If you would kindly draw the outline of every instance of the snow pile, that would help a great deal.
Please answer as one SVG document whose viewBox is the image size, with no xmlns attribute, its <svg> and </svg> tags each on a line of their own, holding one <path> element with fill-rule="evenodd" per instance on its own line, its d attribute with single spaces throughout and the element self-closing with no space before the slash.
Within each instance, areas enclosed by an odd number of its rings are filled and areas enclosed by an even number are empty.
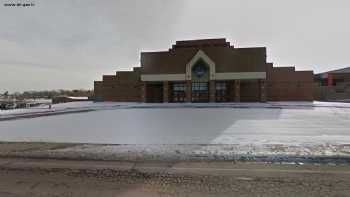
<svg viewBox="0 0 350 197">
<path fill-rule="evenodd" d="M 85 144 L 59 149 L 54 149 L 27 151 L 22 151 L 10 153 L 0 152 L 1 156 L 15 156 L 34 158 L 74 159 L 103 160 L 135 161 L 156 160 L 168 161 L 195 160 L 217 161 L 222 160 L 236 160 L 274 162 L 310 162 L 343 163 L 350 162 L 350 145 L 335 145 L 301 146 L 271 145 L 241 145 L 237 144 L 225 145 L 99 145 Z"/>
</svg>

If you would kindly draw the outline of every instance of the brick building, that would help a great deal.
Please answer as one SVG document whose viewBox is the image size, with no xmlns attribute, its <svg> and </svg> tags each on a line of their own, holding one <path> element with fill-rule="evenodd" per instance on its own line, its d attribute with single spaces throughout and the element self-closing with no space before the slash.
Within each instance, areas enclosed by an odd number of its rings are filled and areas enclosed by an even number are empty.
<svg viewBox="0 0 350 197">
<path fill-rule="evenodd" d="M 315 86 L 313 79 L 313 71 L 295 71 L 295 67 L 273 67 L 273 63 L 266 63 L 266 47 L 246 48 L 236 48 L 224 39 L 207 39 L 203 40 L 198 40 L 178 41 L 168 51 L 148 52 L 141 52 L 141 67 L 136 67 L 131 71 L 117 71 L 115 75 L 104 75 L 102 81 L 95 81 L 94 85 L 95 99 L 102 101 L 126 101 L 149 102 L 255 102 L 276 101 L 309 101 L 313 100 L 313 94 Z"/>
<path fill-rule="evenodd" d="M 349 100 L 350 98 L 350 67 L 346 67 L 348 68 L 344 68 L 325 72 L 321 73 L 315 75 L 315 81 L 318 83 L 319 87 L 316 92 L 315 97 L 319 100 L 334 101 L 345 100 Z"/>
</svg>

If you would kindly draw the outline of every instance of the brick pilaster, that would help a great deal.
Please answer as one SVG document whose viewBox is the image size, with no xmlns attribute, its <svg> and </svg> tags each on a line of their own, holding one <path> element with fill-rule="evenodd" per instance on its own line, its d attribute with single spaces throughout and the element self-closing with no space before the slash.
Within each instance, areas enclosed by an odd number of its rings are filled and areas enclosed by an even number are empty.
<svg viewBox="0 0 350 197">
<path fill-rule="evenodd" d="M 261 79 L 260 82 L 260 101 L 262 102 L 266 102 L 266 81 L 265 79 Z"/>
<path fill-rule="evenodd" d="M 191 92 L 192 86 L 192 82 L 191 80 L 187 80 L 186 83 L 186 102 L 192 102 L 192 90 Z"/>
<path fill-rule="evenodd" d="M 163 81 L 163 101 L 164 103 L 168 103 L 169 101 L 169 82 L 167 81 Z"/>
<path fill-rule="evenodd" d="M 209 102 L 215 102 L 216 100 L 216 91 L 215 82 L 214 80 L 210 80 L 209 83 Z"/>
<path fill-rule="evenodd" d="M 234 102 L 235 100 L 235 82 L 236 81 L 232 80 L 227 83 L 229 84 L 228 86 L 229 90 L 228 88 L 229 94 L 229 102 Z"/>
<path fill-rule="evenodd" d="M 235 80 L 234 84 L 235 88 L 235 97 L 234 101 L 236 102 L 240 102 L 240 80 Z"/>
<path fill-rule="evenodd" d="M 141 85 L 141 102 L 146 102 L 147 100 L 146 101 L 147 95 L 147 87 L 145 86 L 147 86 L 145 82 L 144 81 Z"/>
</svg>

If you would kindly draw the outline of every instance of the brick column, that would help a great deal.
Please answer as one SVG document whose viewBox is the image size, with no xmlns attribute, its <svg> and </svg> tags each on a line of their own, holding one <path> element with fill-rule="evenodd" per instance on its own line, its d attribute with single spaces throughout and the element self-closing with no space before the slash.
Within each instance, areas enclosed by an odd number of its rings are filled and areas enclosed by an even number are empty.
<svg viewBox="0 0 350 197">
<path fill-rule="evenodd" d="M 235 88 L 235 97 L 234 101 L 236 102 L 240 102 L 240 80 L 235 80 L 234 84 Z"/>
<path fill-rule="evenodd" d="M 216 100 L 216 89 L 215 82 L 214 80 L 210 80 L 209 83 L 209 102 L 215 102 Z"/>
<path fill-rule="evenodd" d="M 163 81 L 163 101 L 164 103 L 168 103 L 169 101 L 169 82 L 167 81 Z"/>
<path fill-rule="evenodd" d="M 327 86 L 333 86 L 333 75 L 331 74 L 327 74 Z"/>
<path fill-rule="evenodd" d="M 186 102 L 192 102 L 192 94 L 191 87 L 192 89 L 192 84 L 191 80 L 187 80 L 186 83 Z"/>
<path fill-rule="evenodd" d="M 143 82 L 141 85 L 141 102 L 146 102 L 147 95 L 147 91 L 146 82 Z"/>
<path fill-rule="evenodd" d="M 265 79 L 261 79 L 260 82 L 260 101 L 262 102 L 266 102 L 266 81 Z"/>
<path fill-rule="evenodd" d="M 235 100 L 235 82 L 236 81 L 232 80 L 228 82 L 229 85 L 228 86 L 229 90 L 228 88 L 229 94 L 228 92 L 229 96 L 229 102 L 234 102 Z"/>
</svg>

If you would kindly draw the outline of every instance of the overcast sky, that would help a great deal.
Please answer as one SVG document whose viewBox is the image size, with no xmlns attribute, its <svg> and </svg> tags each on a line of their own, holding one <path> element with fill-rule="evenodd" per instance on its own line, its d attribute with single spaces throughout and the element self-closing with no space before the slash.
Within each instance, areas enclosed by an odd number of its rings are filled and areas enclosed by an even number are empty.
<svg viewBox="0 0 350 197">
<path fill-rule="evenodd" d="M 139 66 L 140 51 L 166 50 L 177 40 L 225 37 L 236 47 L 244 47 L 267 46 L 268 61 L 273 62 L 275 66 L 296 66 L 297 70 L 313 70 L 317 73 L 322 71 L 350 66 L 350 39 L 349 12 L 350 2 L 346 0 L 331 1 L 327 0 L 254 0 L 102 0 L 0 0 L 0 92 L 7 90 L 11 92 L 30 90 L 63 89 L 93 89 L 93 80 L 101 80 L 103 74 L 114 74 L 116 70 L 130 70 L 135 66 Z M 33 7 L 5 7 L 3 3 L 35 3 Z"/>
</svg>

